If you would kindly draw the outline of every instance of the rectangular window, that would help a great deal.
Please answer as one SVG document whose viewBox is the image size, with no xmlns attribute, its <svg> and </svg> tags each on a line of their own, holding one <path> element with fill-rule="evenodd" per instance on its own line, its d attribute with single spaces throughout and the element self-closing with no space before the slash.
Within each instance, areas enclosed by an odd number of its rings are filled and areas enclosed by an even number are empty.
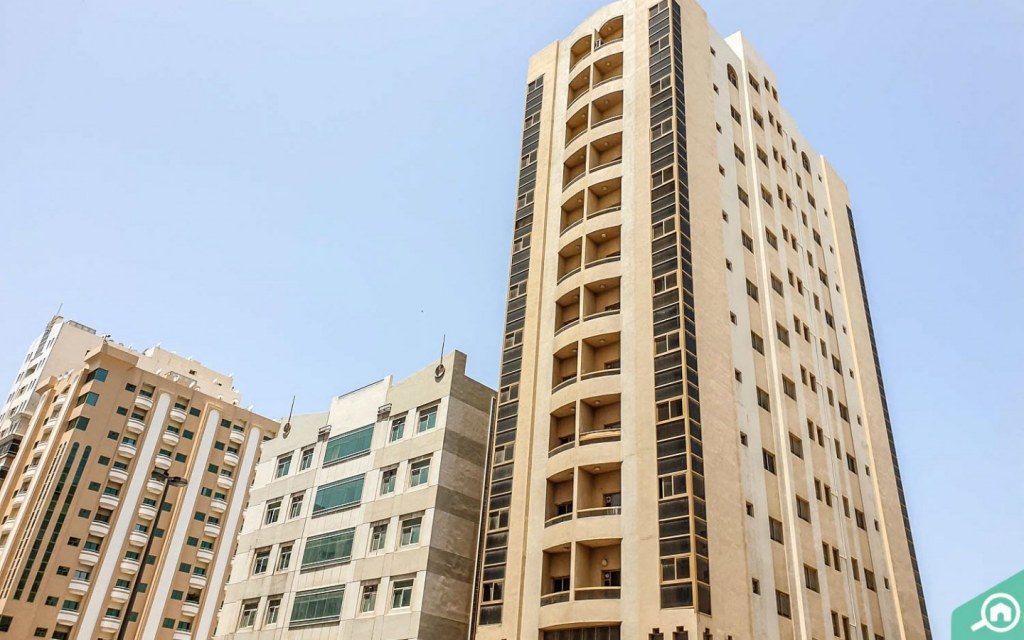
<svg viewBox="0 0 1024 640">
<path fill-rule="evenodd" d="M 304 501 L 304 492 L 297 492 L 299 493 L 292 494 L 290 498 L 289 515 L 289 519 L 297 518 L 301 515 Z"/>
<path fill-rule="evenodd" d="M 76 401 L 76 407 L 85 404 L 91 406 L 96 406 L 99 397 L 97 393 L 92 392 L 88 392 L 78 397 Z"/>
<path fill-rule="evenodd" d="M 279 618 L 282 597 L 278 596 L 269 598 L 265 615 L 265 625 L 271 625 L 276 624 Z"/>
<path fill-rule="evenodd" d="M 803 450 L 802 441 L 800 437 L 796 435 L 791 432 L 789 435 L 790 448 L 792 453 L 799 458 L 803 458 Z"/>
<path fill-rule="evenodd" d="M 373 435 L 374 427 L 372 424 L 329 439 L 325 448 L 324 459 L 324 465 L 352 458 L 369 452 Z"/>
<path fill-rule="evenodd" d="M 283 500 L 279 499 L 268 503 L 263 524 L 268 525 L 276 523 L 279 519 L 282 501 Z"/>
<path fill-rule="evenodd" d="M 394 492 L 396 483 L 397 473 L 397 468 L 382 470 L 381 478 L 380 493 L 382 495 L 387 495 Z"/>
<path fill-rule="evenodd" d="M 400 545 L 401 547 L 419 544 L 422 522 L 422 517 L 418 516 L 413 518 L 407 518 L 401 522 L 401 538 Z"/>
<path fill-rule="evenodd" d="M 303 471 L 311 467 L 314 456 L 314 447 L 308 447 L 303 449 L 300 455 L 300 464 L 299 471 Z"/>
<path fill-rule="evenodd" d="M 252 573 L 255 575 L 266 573 L 269 567 L 270 547 L 256 550 Z"/>
<path fill-rule="evenodd" d="M 413 579 L 406 579 L 404 580 L 397 580 L 393 583 L 391 609 L 410 607 L 411 603 L 413 584 Z"/>
<path fill-rule="evenodd" d="M 313 515 L 357 505 L 361 502 L 361 496 L 363 488 L 364 477 L 363 474 L 318 487 L 313 505 Z"/>
<path fill-rule="evenodd" d="M 344 530 L 315 537 L 308 539 L 303 553 L 302 562 L 302 568 L 342 562 L 346 562 L 351 559 L 354 536 L 354 527 Z"/>
<path fill-rule="evenodd" d="M 776 591 L 777 607 L 777 611 L 780 616 L 787 618 L 791 618 L 790 600 L 789 595 L 780 591 Z"/>
<path fill-rule="evenodd" d="M 292 456 L 292 454 L 291 453 L 278 457 L 276 470 L 275 474 L 275 478 L 280 478 L 285 476 L 289 473 Z"/>
<path fill-rule="evenodd" d="M 389 437 L 389 442 L 394 442 L 400 440 L 404 434 L 405 416 L 401 416 L 393 419 L 390 426 Z"/>
<path fill-rule="evenodd" d="M 375 609 L 378 586 L 377 584 L 368 584 L 363 586 L 360 607 L 360 613 L 372 613 Z"/>
<path fill-rule="evenodd" d="M 387 535 L 388 524 L 386 521 L 372 526 L 370 540 L 370 552 L 376 552 L 384 549 Z"/>
<path fill-rule="evenodd" d="M 88 383 L 89 382 L 95 380 L 99 382 L 103 382 L 107 379 L 108 371 L 102 368 L 98 368 L 89 372 L 86 377 L 84 382 Z"/>
<path fill-rule="evenodd" d="M 343 601 L 344 586 L 337 586 L 300 592 L 296 595 L 289 623 L 295 624 L 308 623 L 316 623 L 339 619 Z"/>
<path fill-rule="evenodd" d="M 426 484 L 429 480 L 430 458 L 427 458 L 410 463 L 410 487 L 415 487 Z"/>
<path fill-rule="evenodd" d="M 811 520 L 810 503 L 805 499 L 798 496 L 796 497 L 797 513 L 798 517 L 808 522 L 812 521 Z"/>
<path fill-rule="evenodd" d="M 243 602 L 239 623 L 239 628 L 249 628 L 254 627 L 256 619 L 258 606 L 258 600 Z"/>
<path fill-rule="evenodd" d="M 278 560 L 276 566 L 276 571 L 281 571 L 289 568 L 293 549 L 293 545 L 289 543 L 281 546 L 279 552 Z"/>
<path fill-rule="evenodd" d="M 757 401 L 759 406 L 766 411 L 770 411 L 770 398 L 769 393 L 759 387 L 756 389 L 757 395 Z"/>
<path fill-rule="evenodd" d="M 419 410 L 417 429 L 417 433 L 421 433 L 434 428 L 436 426 L 436 422 L 438 407 L 436 406 Z"/>
<path fill-rule="evenodd" d="M 763 449 L 763 460 L 764 468 L 768 471 L 773 474 L 777 473 L 776 468 L 776 462 L 775 455 L 767 450 Z"/>
<path fill-rule="evenodd" d="M 772 540 L 781 544 L 784 544 L 783 524 L 780 521 L 773 518 L 769 518 L 769 526 L 770 536 Z"/>
</svg>

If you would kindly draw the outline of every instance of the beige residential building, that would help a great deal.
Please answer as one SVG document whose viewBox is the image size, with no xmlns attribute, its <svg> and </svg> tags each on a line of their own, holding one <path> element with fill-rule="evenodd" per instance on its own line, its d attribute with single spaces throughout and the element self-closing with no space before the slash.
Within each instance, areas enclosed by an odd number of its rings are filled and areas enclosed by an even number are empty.
<svg viewBox="0 0 1024 640">
<path fill-rule="evenodd" d="M 231 378 L 163 349 L 153 348 L 141 353 L 102 339 L 65 372 L 40 380 L 35 386 L 34 409 L 23 425 L 24 443 L 0 492 L 0 630 L 14 637 L 75 638 L 130 638 L 203 639 L 211 637 L 233 547 L 262 439 L 276 435 L 278 423 L 241 408 Z"/>
<path fill-rule="evenodd" d="M 48 378 L 80 365 L 88 352 L 98 347 L 103 340 L 93 329 L 56 314 L 48 323 L 43 333 L 31 343 L 6 400 L 0 408 L 0 483 L 6 478 L 10 464 L 19 449 L 27 422 L 35 410 L 37 401 L 35 391 L 38 384 Z"/>
<path fill-rule="evenodd" d="M 830 164 L 812 148 L 779 102 L 784 95 L 772 71 L 740 33 L 722 39 L 693 0 L 622 0 L 598 10 L 566 37 L 535 54 L 529 65 L 503 361 L 488 472 L 486 531 L 483 540 L 473 635 L 480 640 L 581 640 L 924 639 L 930 636 L 870 322 L 847 188 Z"/>
<path fill-rule="evenodd" d="M 467 637 L 488 428 L 495 392 L 465 375 L 466 355 L 456 351 L 399 383 L 389 377 L 333 399 L 327 412 L 293 417 L 280 436 L 264 445 L 234 560 L 216 637 L 246 639 L 440 640 Z"/>
</svg>

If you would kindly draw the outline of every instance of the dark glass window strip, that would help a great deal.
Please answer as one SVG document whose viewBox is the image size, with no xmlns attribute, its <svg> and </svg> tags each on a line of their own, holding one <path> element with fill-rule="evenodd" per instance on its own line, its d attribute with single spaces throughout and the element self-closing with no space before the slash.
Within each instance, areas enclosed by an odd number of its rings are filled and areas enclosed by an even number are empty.
<svg viewBox="0 0 1024 640">
<path fill-rule="evenodd" d="M 495 535 L 489 530 L 490 511 L 509 508 L 511 501 L 512 472 L 515 455 L 505 451 L 499 467 L 494 466 L 495 448 L 515 441 L 518 416 L 518 393 L 505 393 L 518 386 L 521 377 L 522 333 L 525 324 L 526 304 L 525 286 L 516 289 L 517 295 L 510 297 L 507 304 L 505 334 L 516 334 L 510 343 L 506 342 L 502 358 L 498 411 L 492 428 L 487 466 L 488 480 L 484 498 L 483 518 L 488 527 L 481 542 L 483 550 L 476 589 L 479 599 L 481 581 L 504 581 L 507 561 L 507 535 Z M 518 185 L 513 243 L 515 247 L 510 267 L 509 288 L 528 279 L 537 167 L 537 152 L 539 148 L 541 111 L 543 99 L 543 75 L 528 84 L 524 117 L 524 124 L 521 157 L 529 156 L 533 160 L 521 167 Z M 502 605 L 478 603 L 478 613 L 474 621 L 481 625 L 501 624 L 503 612 Z M 502 397 L 508 397 L 507 402 L 501 402 Z"/>
<path fill-rule="evenodd" d="M 34 602 L 47 568 L 50 559 L 57 544 L 60 534 L 78 487 L 82 475 L 89 460 L 92 447 L 86 445 L 83 455 L 76 468 L 73 480 L 64 499 L 52 533 L 48 541 L 43 557 L 32 584 L 27 601 Z"/>
<path fill-rule="evenodd" d="M 848 221 L 857 269 L 875 370 L 878 382 L 879 392 L 890 452 L 901 508 L 906 535 L 910 552 L 920 607 L 927 640 L 931 640 L 932 636 L 918 563 L 897 456 L 884 385 L 870 311 L 854 222 L 852 209 L 847 205 Z"/>
<path fill-rule="evenodd" d="M 655 382 L 657 465 L 659 500 L 659 553 L 661 560 L 661 608 L 695 607 L 702 613 L 711 614 L 707 531 L 702 450 L 691 247 L 680 7 L 675 1 L 663 0 L 649 9 L 649 76 L 651 92 L 651 207 L 653 276 L 655 280 L 653 308 L 655 347 Z"/>
</svg>

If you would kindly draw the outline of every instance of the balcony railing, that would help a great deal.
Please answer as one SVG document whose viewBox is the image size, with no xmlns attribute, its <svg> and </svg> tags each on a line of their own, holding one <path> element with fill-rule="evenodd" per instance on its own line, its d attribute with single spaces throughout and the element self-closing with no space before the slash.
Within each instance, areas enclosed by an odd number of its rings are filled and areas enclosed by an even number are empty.
<svg viewBox="0 0 1024 640">
<path fill-rule="evenodd" d="M 552 457 L 563 451 L 573 448 L 575 444 L 575 440 L 571 440 L 561 444 L 550 450 L 548 456 Z"/>
<path fill-rule="evenodd" d="M 571 520 L 573 516 L 573 512 L 569 512 L 564 514 L 557 515 L 553 517 L 548 519 L 545 523 L 545 527 L 549 527 L 559 523 Z"/>
<path fill-rule="evenodd" d="M 612 375 L 616 375 L 620 373 L 620 367 L 612 367 L 614 368 L 605 369 L 583 373 L 580 377 L 581 380 L 591 379 L 594 378 Z"/>
<path fill-rule="evenodd" d="M 540 600 L 540 605 L 545 606 L 557 603 L 568 602 L 570 599 L 570 591 L 565 591 L 563 592 L 559 592 L 543 595 Z"/>
<path fill-rule="evenodd" d="M 581 432 L 579 437 L 580 445 L 584 445 L 599 442 L 617 441 L 621 439 L 621 428 L 612 428 L 596 429 L 591 431 Z"/>
<path fill-rule="evenodd" d="M 615 506 L 611 507 L 604 507 L 580 509 L 577 514 L 577 518 L 584 518 L 606 516 L 614 516 L 621 515 L 621 506 Z"/>
<path fill-rule="evenodd" d="M 575 600 L 581 600 L 610 599 L 620 599 L 621 587 L 580 587 L 575 589 Z"/>
</svg>

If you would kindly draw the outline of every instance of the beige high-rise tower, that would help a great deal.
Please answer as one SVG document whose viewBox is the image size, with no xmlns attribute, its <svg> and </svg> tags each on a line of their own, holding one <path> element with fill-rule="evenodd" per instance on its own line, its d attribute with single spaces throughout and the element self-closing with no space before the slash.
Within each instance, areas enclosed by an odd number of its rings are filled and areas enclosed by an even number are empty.
<svg viewBox="0 0 1024 640">
<path fill-rule="evenodd" d="M 622 0 L 600 10 L 530 60 L 497 421 L 492 432 L 473 633 L 479 640 L 755 639 L 927 639 L 930 635 L 866 300 L 847 188 L 828 162 L 813 149 L 781 106 L 776 76 L 739 33 L 722 39 L 693 0 Z"/>
<path fill-rule="evenodd" d="M 157 346 L 140 353 L 100 337 L 91 349 L 83 349 L 69 369 L 32 381 L 31 412 L 18 414 L 23 441 L 0 492 L 0 635 L 88 640 L 99 638 L 198 640 L 211 637 L 262 440 L 276 435 L 277 423 L 238 406 L 239 397 L 231 378 Z"/>
</svg>

